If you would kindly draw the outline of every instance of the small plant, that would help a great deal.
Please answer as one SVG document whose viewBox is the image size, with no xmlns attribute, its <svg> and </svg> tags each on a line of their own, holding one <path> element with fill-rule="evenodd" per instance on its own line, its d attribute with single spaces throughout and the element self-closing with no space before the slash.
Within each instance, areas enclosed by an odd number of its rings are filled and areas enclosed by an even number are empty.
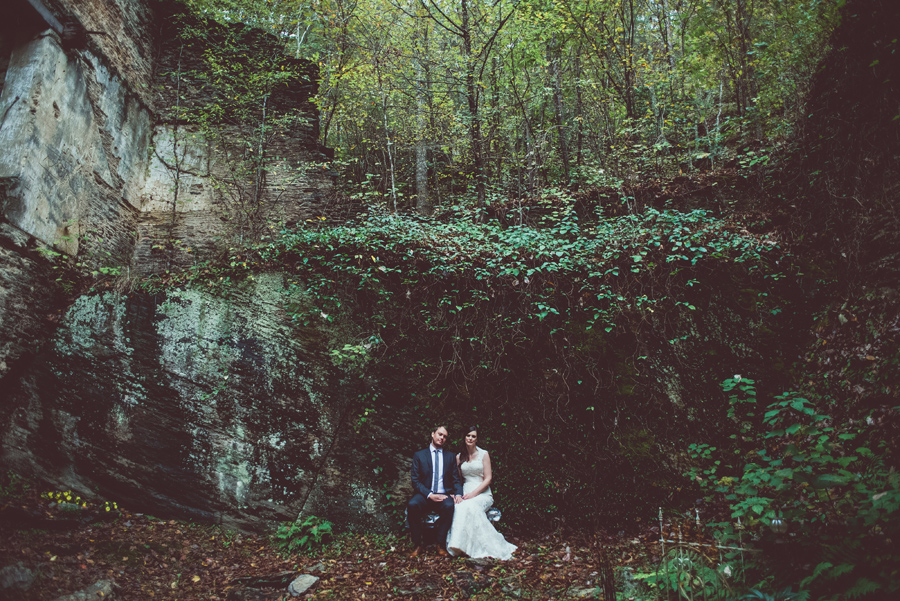
<svg viewBox="0 0 900 601">
<path fill-rule="evenodd" d="M 878 438 L 873 419 L 838 419 L 823 412 L 830 399 L 788 392 L 758 402 L 752 380 L 737 376 L 722 383 L 731 407 L 728 413 L 748 445 L 731 453 L 703 444 L 691 445 L 691 456 L 698 463 L 687 473 L 694 481 L 731 507 L 731 520 L 739 520 L 762 539 L 768 535 L 766 526 L 792 524 L 791 545 L 805 553 L 805 562 L 780 561 L 779 566 L 763 557 L 747 560 L 749 573 L 771 573 L 777 586 L 798 581 L 801 591 L 793 594 L 789 587 L 771 595 L 756 587 L 741 599 L 828 599 L 879 598 L 900 591 L 895 575 L 896 553 L 891 545 L 900 508 L 900 477 L 884 458 L 890 456 L 887 442 Z M 730 521 L 716 524 L 724 540 L 734 540 L 734 528 Z M 762 544 L 775 545 L 777 538 Z"/>
<path fill-rule="evenodd" d="M 686 547 L 674 547 L 661 560 L 655 571 L 646 573 L 635 573 L 632 580 L 642 583 L 660 596 L 683 598 L 721 599 L 728 594 L 728 585 L 724 577 L 701 553 Z"/>
<path fill-rule="evenodd" d="M 63 492 L 56 491 L 46 492 L 42 493 L 41 497 L 49 501 L 64 505 L 64 508 L 74 510 L 79 509 L 86 509 L 91 505 L 95 505 L 100 510 L 107 513 L 119 510 L 116 502 L 108 501 L 104 501 L 102 503 L 90 503 L 72 491 L 68 490 Z"/>
<path fill-rule="evenodd" d="M 44 499 L 61 504 L 76 505 L 86 509 L 88 503 L 70 490 L 62 492 L 46 492 L 41 495 Z"/>
<path fill-rule="evenodd" d="M 0 502 L 4 502 L 9 499 L 20 496 L 26 492 L 32 486 L 26 480 L 14 472 L 8 470 L 5 476 L 0 476 Z"/>
<path fill-rule="evenodd" d="M 331 522 L 316 516 L 310 516 L 301 521 L 296 521 L 292 523 L 285 522 L 279 527 L 274 536 L 274 543 L 286 554 L 302 553 L 325 543 L 333 537 L 333 526 Z"/>
<path fill-rule="evenodd" d="M 740 601 L 806 601 L 809 597 L 809 591 L 803 591 L 793 592 L 791 586 L 783 590 L 773 593 L 767 593 L 756 589 L 752 589 L 746 594 L 740 598 Z"/>
</svg>

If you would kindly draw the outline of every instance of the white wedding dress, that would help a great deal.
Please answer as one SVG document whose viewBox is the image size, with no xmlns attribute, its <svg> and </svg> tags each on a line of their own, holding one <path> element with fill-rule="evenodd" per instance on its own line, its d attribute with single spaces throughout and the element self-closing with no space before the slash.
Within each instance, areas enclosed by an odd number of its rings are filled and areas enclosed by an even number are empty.
<svg viewBox="0 0 900 601">
<path fill-rule="evenodd" d="M 487 519 L 486 512 L 493 504 L 492 492 L 487 488 L 475 498 L 464 500 L 455 506 L 451 528 L 447 540 L 447 549 L 450 554 L 456 556 L 466 555 L 473 558 L 491 557 L 505 560 L 510 559 L 517 547 L 506 541 Z M 463 488 L 465 495 L 478 487 L 484 480 L 483 459 L 488 452 L 476 446 L 476 455 L 472 460 L 462 464 L 459 469 L 464 479 Z"/>
</svg>

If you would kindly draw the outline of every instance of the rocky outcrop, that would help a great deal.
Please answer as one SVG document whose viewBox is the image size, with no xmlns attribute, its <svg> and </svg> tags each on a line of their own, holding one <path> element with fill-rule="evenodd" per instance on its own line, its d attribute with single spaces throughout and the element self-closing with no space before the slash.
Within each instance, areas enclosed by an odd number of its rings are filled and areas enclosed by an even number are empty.
<svg viewBox="0 0 900 601">
<path fill-rule="evenodd" d="M 49 292 L 56 288 L 51 268 L 34 247 L 33 240 L 8 224 L 0 222 L 0 317 L 0 382 L 6 381 L 7 376 L 15 378 L 14 368 L 20 372 L 25 369 L 30 361 L 43 347 L 56 327 L 58 303 Z M 4 406 L 0 402 L 0 415 Z"/>
<path fill-rule="evenodd" d="M 59 486 L 122 501 L 155 513 L 256 529 L 271 520 L 292 520 L 303 511 L 325 515 L 349 525 L 385 527 L 384 517 L 377 517 L 374 488 L 361 463 L 348 459 L 347 398 L 353 393 L 322 352 L 319 332 L 299 332 L 280 310 L 284 292 L 278 273 L 256 279 L 226 298 L 192 288 L 159 295 L 91 292 L 45 256 L 68 256 L 81 265 L 121 273 L 149 273 L 191 264 L 216 251 L 233 235 L 225 201 L 209 179 L 228 165 L 173 105 L 177 102 L 203 102 L 208 88 L 188 86 L 188 71 L 197 72 L 197 46 L 187 48 L 173 26 L 174 3 L 137 0 L 17 1 L 21 17 L 0 26 L 0 64 L 4 78 L 0 102 L 0 198 L 0 388 L 0 460 L 4 466 Z M 284 58 L 303 73 L 265 98 L 268 111 L 291 111 L 303 117 L 266 146 L 290 171 L 262 179 L 258 220 L 272 226 L 326 213 L 331 177 L 320 166 L 325 151 L 318 143 L 314 66 Z M 239 32 L 250 44 L 275 44 L 260 32 Z M 166 158 L 178 156 L 176 170 Z"/>
<path fill-rule="evenodd" d="M 12 225 L 47 245 L 98 264 L 148 272 L 195 263 L 197 258 L 234 238 L 245 238 L 244 225 L 234 216 L 251 214 L 256 223 L 292 223 L 325 211 L 332 178 L 320 166 L 326 152 L 318 143 L 318 113 L 310 98 L 316 93 L 316 67 L 285 57 L 282 62 L 300 72 L 299 77 L 279 86 L 260 101 L 260 114 L 297 116 L 292 125 L 266 144 L 265 152 L 281 159 L 277 169 L 260 177 L 252 200 L 231 198 L 223 189 L 223 174 L 235 168 L 187 119 L 196 108 L 214 101 L 208 85 L 199 80 L 204 67 L 198 59 L 208 44 L 216 44 L 215 36 L 201 43 L 180 37 L 169 4 L 156 3 L 122 0 L 98 0 L 64 3 L 60 11 L 86 35 L 85 48 L 69 46 L 51 26 L 10 46 L 0 106 L 3 111 L 0 144 L 6 150 L 0 158 L 0 180 L 6 187 L 3 215 Z M 276 50 L 276 41 L 258 32 L 241 31 L 233 35 L 246 44 Z M 223 137 L 244 141 L 248 133 L 235 126 L 231 134 L 223 124 Z M 225 32 L 235 29 L 208 24 Z"/>
<path fill-rule="evenodd" d="M 55 246 L 72 255 L 78 255 L 82 243 L 90 241 L 84 252 L 111 257 L 120 264 L 128 261 L 133 248 L 133 234 L 147 147 L 150 141 L 152 117 L 124 83 L 100 58 L 88 52 L 66 51 L 56 33 L 48 30 L 12 50 L 0 101 L 5 117 L 0 133 L 0 145 L 5 149 L 0 158 L 0 179 L 7 182 L 4 216 L 14 227 L 48 245 Z"/>
<path fill-rule="evenodd" d="M 253 281 L 227 299 L 191 288 L 159 296 L 104 293 L 80 296 L 69 309 L 51 343 L 16 385 L 3 439 L 6 462 L 39 468 L 43 477 L 62 488 L 101 489 L 101 496 L 122 500 L 150 512 L 250 528 L 269 521 L 293 520 L 303 510 L 354 525 L 386 526 L 377 514 L 370 476 L 361 461 L 347 460 L 354 445 L 345 415 L 354 392 L 282 314 L 282 276 L 272 274 Z"/>
<path fill-rule="evenodd" d="M 180 19 L 183 26 L 197 27 L 209 33 L 204 39 L 181 35 L 173 24 L 161 35 L 152 102 L 158 108 L 145 177 L 142 183 L 142 202 L 138 221 L 134 267 L 143 274 L 192 265 L 224 241 L 244 242 L 259 238 L 262 230 L 296 223 L 315 214 L 325 214 L 332 177 L 321 167 L 327 151 L 319 145 L 318 110 L 311 100 L 317 89 L 317 66 L 282 55 L 276 40 L 257 30 Z M 208 66 L 201 58 L 208 47 L 220 49 L 225 60 L 247 60 L 238 56 L 241 48 L 264 48 L 266 56 L 280 56 L 275 68 L 297 73 L 297 78 L 271 86 L 248 89 L 239 86 L 243 94 L 238 107 L 221 97 L 206 77 Z M 211 107 L 224 105 L 224 111 L 239 110 L 245 120 L 224 119 L 211 125 L 215 139 L 209 139 L 190 119 L 208 119 Z M 241 179 L 233 175 L 260 165 L 241 155 L 248 144 L 264 156 L 265 174 L 247 173 Z M 289 126 L 272 126 L 274 119 L 287 119 Z M 247 67 L 273 68 L 269 63 Z"/>
</svg>

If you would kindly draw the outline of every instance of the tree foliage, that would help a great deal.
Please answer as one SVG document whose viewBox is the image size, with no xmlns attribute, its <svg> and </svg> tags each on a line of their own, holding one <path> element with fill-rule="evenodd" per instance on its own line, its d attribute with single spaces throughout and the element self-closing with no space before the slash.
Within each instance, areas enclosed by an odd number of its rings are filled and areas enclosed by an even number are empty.
<svg viewBox="0 0 900 601">
<path fill-rule="evenodd" d="M 257 0 L 189 0 L 192 8 L 219 19 L 244 21 L 281 35 L 287 50 L 318 63 L 323 73 L 319 101 L 323 114 L 323 142 L 334 147 L 346 181 L 368 202 L 386 202 L 394 210 L 418 207 L 427 215 L 434 201 L 471 192 L 473 204 L 489 204 L 502 197 L 533 195 L 551 185 L 598 185 L 641 175 L 662 175 L 722 162 L 784 139 L 802 110 L 802 97 L 835 22 L 839 2 L 762 0 L 452 0 L 331 0 L 264 2 Z"/>
</svg>

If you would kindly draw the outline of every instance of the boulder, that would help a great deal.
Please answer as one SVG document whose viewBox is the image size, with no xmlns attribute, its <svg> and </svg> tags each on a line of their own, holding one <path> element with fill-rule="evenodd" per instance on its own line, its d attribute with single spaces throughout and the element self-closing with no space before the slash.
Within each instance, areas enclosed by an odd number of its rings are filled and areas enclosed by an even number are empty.
<svg viewBox="0 0 900 601">
<path fill-rule="evenodd" d="M 109 601 L 115 599 L 115 585 L 113 581 L 109 580 L 100 580 L 83 590 L 58 597 L 55 601 L 97 601 L 97 599 L 102 599 Z"/>
<path fill-rule="evenodd" d="M 16 565 L 6 566 L 0 570 L 0 592 L 5 591 L 3 598 L 10 594 L 9 592 L 14 590 L 25 591 L 32 585 L 36 577 L 34 573 L 20 562 Z"/>
<path fill-rule="evenodd" d="M 288 587 L 288 592 L 295 597 L 299 597 L 308 591 L 319 581 L 318 577 L 307 574 L 303 574 L 292 581 Z"/>
</svg>

